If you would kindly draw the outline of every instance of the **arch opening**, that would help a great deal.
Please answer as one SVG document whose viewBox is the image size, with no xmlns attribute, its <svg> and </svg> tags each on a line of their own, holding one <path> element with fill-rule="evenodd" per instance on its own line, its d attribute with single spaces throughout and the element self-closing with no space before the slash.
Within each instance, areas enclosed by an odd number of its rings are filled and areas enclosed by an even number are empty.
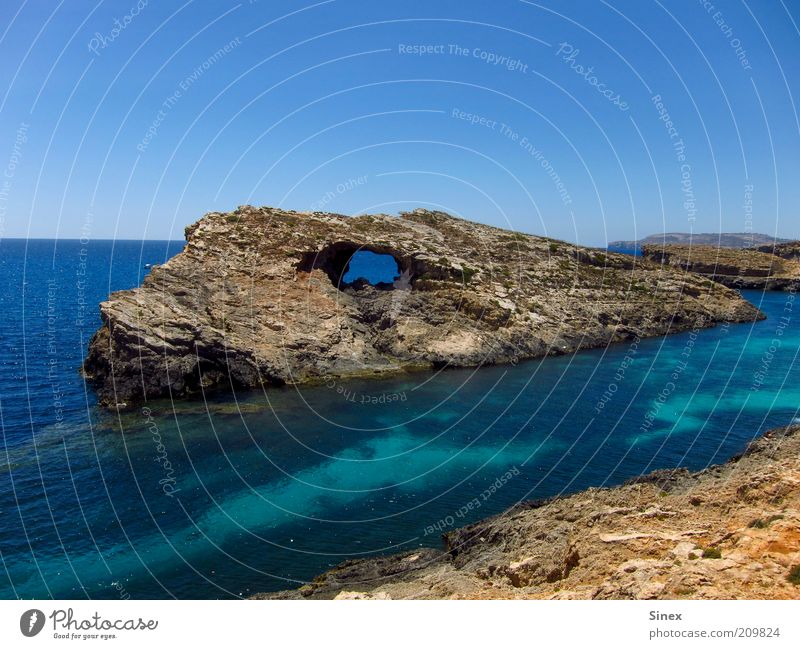
<svg viewBox="0 0 800 649">
<path fill-rule="evenodd" d="M 306 253 L 298 265 L 298 271 L 307 272 L 318 269 L 326 273 L 333 285 L 341 290 L 352 289 L 356 290 L 369 286 L 383 290 L 390 290 L 396 287 L 396 282 L 406 270 L 405 265 L 389 251 L 380 247 L 360 246 L 350 242 L 339 242 L 330 245 L 319 251 Z"/>
<path fill-rule="evenodd" d="M 396 259 L 389 254 L 372 252 L 368 250 L 358 250 L 351 257 L 342 276 L 342 284 L 347 285 L 354 284 L 361 279 L 374 286 L 385 284 L 392 285 L 401 273 Z"/>
</svg>

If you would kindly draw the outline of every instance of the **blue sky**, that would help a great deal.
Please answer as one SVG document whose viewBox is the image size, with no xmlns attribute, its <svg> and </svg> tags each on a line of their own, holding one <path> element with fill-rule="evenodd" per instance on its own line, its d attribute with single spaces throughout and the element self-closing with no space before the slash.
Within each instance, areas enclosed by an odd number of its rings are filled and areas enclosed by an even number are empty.
<svg viewBox="0 0 800 649">
<path fill-rule="evenodd" d="M 536 2 L 504 1 L 305 2 L 33 1 L 6 0 L 0 24 L 0 166 L 0 237 L 182 238 L 184 227 L 209 211 L 226 211 L 245 203 L 344 213 L 396 212 L 420 206 L 441 209 L 473 220 L 593 245 L 665 231 L 756 231 L 800 238 L 800 128 L 797 91 L 800 60 L 800 8 L 797 2 L 680 1 Z"/>
</svg>

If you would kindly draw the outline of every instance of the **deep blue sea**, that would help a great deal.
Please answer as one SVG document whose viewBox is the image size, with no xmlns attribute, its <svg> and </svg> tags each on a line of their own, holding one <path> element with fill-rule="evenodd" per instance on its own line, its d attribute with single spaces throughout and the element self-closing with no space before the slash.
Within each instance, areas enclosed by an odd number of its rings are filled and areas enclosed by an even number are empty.
<svg viewBox="0 0 800 649">
<path fill-rule="evenodd" d="M 695 469 L 728 459 L 762 431 L 796 420 L 800 403 L 800 307 L 785 293 L 745 293 L 770 317 L 764 322 L 720 327 L 508 366 L 414 374 L 390 379 L 339 381 L 325 385 L 218 395 L 206 401 L 150 402 L 147 408 L 119 416 L 100 411 L 78 371 L 89 338 L 99 324 L 98 305 L 111 291 L 138 286 L 151 263 L 160 263 L 180 250 L 181 242 L 25 241 L 0 241 L 0 424 L 0 597 L 117 598 L 227 598 L 295 586 L 345 559 L 440 545 L 440 532 L 501 511 L 518 501 L 618 483 L 652 469 L 685 466 Z M 503 475 L 511 475 L 500 488 L 490 488 Z"/>
</svg>

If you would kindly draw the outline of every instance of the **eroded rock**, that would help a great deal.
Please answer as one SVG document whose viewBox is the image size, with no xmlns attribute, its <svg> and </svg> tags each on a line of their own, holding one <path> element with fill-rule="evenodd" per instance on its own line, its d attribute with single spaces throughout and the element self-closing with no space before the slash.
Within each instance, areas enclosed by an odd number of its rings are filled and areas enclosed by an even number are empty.
<svg viewBox="0 0 800 649">
<path fill-rule="evenodd" d="M 320 381 L 333 377 L 373 375 L 422 368 L 494 364 L 600 346 L 610 342 L 762 317 L 759 311 L 734 292 L 691 275 L 628 256 L 613 254 L 461 220 L 440 212 L 417 210 L 397 217 L 382 215 L 351 217 L 321 213 L 298 213 L 246 206 L 229 213 L 211 213 L 187 228 L 185 249 L 163 265 L 155 267 L 139 288 L 115 293 L 100 305 L 103 325 L 90 342 L 83 372 L 96 386 L 101 404 L 108 406 L 133 405 L 144 398 L 189 395 L 211 387 L 235 388 Z M 345 283 L 343 279 L 353 253 L 362 249 L 394 257 L 400 277 L 392 284 Z"/>
</svg>

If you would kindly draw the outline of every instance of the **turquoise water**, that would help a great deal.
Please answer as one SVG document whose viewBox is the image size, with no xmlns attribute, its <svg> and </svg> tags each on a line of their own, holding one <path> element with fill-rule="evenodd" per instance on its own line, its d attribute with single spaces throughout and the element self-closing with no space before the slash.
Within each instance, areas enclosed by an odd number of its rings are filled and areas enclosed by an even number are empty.
<svg viewBox="0 0 800 649">
<path fill-rule="evenodd" d="M 798 418 L 799 307 L 784 293 L 745 293 L 769 316 L 766 321 L 715 328 L 510 366 L 416 374 L 375 381 L 343 381 L 320 386 L 216 395 L 190 402 L 150 402 L 146 409 L 118 416 L 98 411 L 77 370 L 89 336 L 97 325 L 97 303 L 111 291 L 140 283 L 147 263 L 156 263 L 178 251 L 180 243 L 96 242 L 90 244 L 2 241 L 0 261 L 10 287 L 2 294 L 0 392 L 3 437 L 0 453 L 0 587 L 1 597 L 204 598 L 246 596 L 253 592 L 291 587 L 348 558 L 440 545 L 440 532 L 501 511 L 519 501 L 617 483 L 653 469 L 680 466 L 698 469 L 738 454 L 755 435 Z M 511 476 L 498 489 L 491 488 L 501 476 Z"/>
</svg>

